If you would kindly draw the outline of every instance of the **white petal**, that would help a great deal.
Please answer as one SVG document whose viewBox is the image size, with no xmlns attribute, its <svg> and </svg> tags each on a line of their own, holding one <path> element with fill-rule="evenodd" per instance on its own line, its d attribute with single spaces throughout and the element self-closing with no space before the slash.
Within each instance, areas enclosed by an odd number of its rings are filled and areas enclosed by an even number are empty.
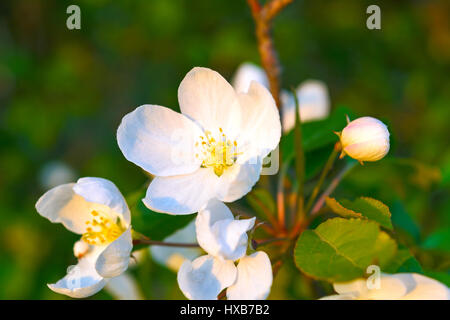
<svg viewBox="0 0 450 320">
<path fill-rule="evenodd" d="M 227 298 L 230 300 L 259 300 L 266 299 L 269 294 L 273 279 L 271 263 L 269 258 L 265 252 L 259 251 L 249 256 L 243 257 L 239 262 L 237 267 L 238 273 L 236 282 L 227 289 Z"/>
<path fill-rule="evenodd" d="M 307 80 L 300 85 L 296 91 L 298 97 L 301 121 L 304 122 L 319 120 L 326 118 L 329 114 L 330 104 L 327 86 L 323 82 L 316 80 Z"/>
<path fill-rule="evenodd" d="M 131 251 L 133 246 L 132 241 L 131 230 L 131 226 L 120 236 L 106 247 L 97 259 L 95 267 L 98 273 L 102 276 L 106 278 L 111 278 L 119 275 L 127 269 L 129 264 Z"/>
<path fill-rule="evenodd" d="M 201 249 L 197 248 L 185 248 L 161 246 L 150 246 L 150 252 L 153 259 L 160 264 L 169 268 L 175 271 L 178 271 L 185 259 L 192 260 L 198 257 L 201 253 Z M 164 242 L 195 243 L 197 242 L 195 227 L 195 221 L 191 221 L 187 226 L 177 231 L 168 237 L 164 239 Z"/>
<path fill-rule="evenodd" d="M 89 253 L 79 261 L 77 265 L 69 267 L 67 275 L 54 284 L 48 284 L 48 287 L 53 291 L 74 298 L 84 298 L 93 295 L 102 289 L 105 285 L 107 281 L 96 272 L 95 267 L 95 262 L 101 250 L 101 247 L 99 250 L 95 250 Z"/>
<path fill-rule="evenodd" d="M 205 255 L 194 260 L 193 262 L 186 260 L 181 267 L 178 273 L 177 278 L 180 289 L 187 298 L 193 300 L 213 300 L 217 299 L 217 295 L 225 288 L 233 284 L 236 278 L 237 271 L 233 261 L 216 259 L 209 255 Z"/>
<path fill-rule="evenodd" d="M 80 235 L 86 231 L 86 221 L 90 221 L 92 218 L 91 214 L 92 210 L 98 209 L 99 205 L 87 202 L 84 198 L 76 194 L 73 190 L 74 183 L 71 183 L 58 186 L 47 191 L 36 203 L 36 208 L 39 214 L 54 223 L 61 223 L 69 230 Z"/>
<path fill-rule="evenodd" d="M 199 211 L 196 221 L 197 240 L 201 247 L 210 255 L 228 260 L 237 260 L 243 256 L 246 252 L 248 238 L 246 232 L 250 230 L 254 224 L 255 218 L 239 220 L 235 220 L 230 210 L 222 203 L 218 201 L 211 201 L 204 210 Z"/>
<path fill-rule="evenodd" d="M 191 173 L 199 168 L 201 161 L 195 158 L 195 143 L 202 134 L 202 130 L 192 121 L 185 116 L 165 107 L 154 105 L 143 105 L 126 115 L 122 120 L 117 132 L 117 138 L 119 147 L 126 158 L 146 171 L 158 176 L 168 176 Z"/>
<path fill-rule="evenodd" d="M 233 87 L 218 73 L 210 69 L 206 68 L 195 67 L 187 74 L 180 84 L 178 91 L 178 98 L 181 111 L 183 114 L 195 120 L 205 129 L 215 133 L 220 127 L 233 142 L 239 132 L 241 121 L 241 114 L 242 110 Z"/>
<path fill-rule="evenodd" d="M 236 92 L 242 92 L 246 93 L 248 90 L 252 81 L 256 81 L 267 88 L 269 88 L 269 82 L 267 78 L 265 71 L 260 67 L 252 63 L 245 62 L 241 64 L 238 68 L 232 80 L 232 84 Z"/>
<path fill-rule="evenodd" d="M 129 273 L 124 273 L 119 276 L 110 279 L 106 284 L 105 288 L 115 299 L 120 300 L 142 300 L 143 298 L 142 294 L 135 279 Z"/>
<path fill-rule="evenodd" d="M 402 281 L 409 289 L 406 295 L 401 298 L 404 300 L 450 300 L 450 289 L 443 284 L 435 280 L 419 274 L 415 273 L 402 273 L 393 275 Z"/>
<path fill-rule="evenodd" d="M 153 179 L 147 191 L 146 196 L 143 200 L 144 204 L 149 208 L 154 211 L 172 214 L 191 214 L 197 212 L 202 209 L 207 205 L 208 201 L 216 196 L 216 192 L 219 179 L 210 168 L 201 168 L 192 174 L 170 177 L 157 177 Z"/>
<path fill-rule="evenodd" d="M 379 288 L 369 288 L 368 284 L 375 285 L 368 279 L 358 279 L 343 283 L 336 283 L 333 285 L 336 292 L 345 296 L 352 296 L 356 299 L 365 300 L 386 300 L 399 299 L 406 293 L 407 289 L 403 282 L 389 275 L 382 274 L 379 280 Z"/>
<path fill-rule="evenodd" d="M 83 197 L 86 201 L 107 206 L 112 210 L 114 214 L 119 216 L 125 223 L 127 227 L 130 223 L 131 218 L 129 209 L 123 196 L 115 185 L 115 184 L 108 180 L 102 178 L 92 177 L 87 177 L 83 178 L 80 178 L 74 186 L 73 189 L 75 193 Z"/>
<path fill-rule="evenodd" d="M 389 137 L 389 132 L 386 125 L 378 119 L 371 117 L 361 117 L 350 122 L 343 130 L 341 136 L 341 140 L 343 145 L 347 146 L 353 144 L 361 143 L 379 138 L 388 139 Z"/>
<path fill-rule="evenodd" d="M 259 156 L 261 161 L 266 156 L 278 145 L 281 135 L 281 125 L 279 113 L 274 100 L 269 91 L 263 86 L 256 82 L 252 82 L 247 94 L 241 93 L 238 96 L 243 111 L 242 124 L 243 124 L 240 135 L 237 142 L 238 146 L 238 150 L 244 148 L 246 156 Z"/>
<path fill-rule="evenodd" d="M 222 201 L 227 202 L 232 202 L 238 200 L 249 192 L 259 179 L 262 167 L 262 163 L 260 158 L 252 158 L 242 165 L 234 164 L 231 168 L 227 169 L 221 177 L 219 183 L 217 190 L 217 198 Z"/>
<path fill-rule="evenodd" d="M 376 300 L 395 300 L 399 299 L 405 295 L 407 291 L 407 286 L 401 281 L 397 278 L 386 274 L 382 274 L 380 281 L 380 287 L 378 288 L 369 289 L 365 295 L 361 297 L 361 299 Z"/>
</svg>

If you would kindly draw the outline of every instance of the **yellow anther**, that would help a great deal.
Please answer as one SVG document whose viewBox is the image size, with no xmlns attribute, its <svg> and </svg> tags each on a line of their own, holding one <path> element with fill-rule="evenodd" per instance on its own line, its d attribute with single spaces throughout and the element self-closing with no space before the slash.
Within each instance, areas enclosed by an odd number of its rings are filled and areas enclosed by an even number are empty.
<svg viewBox="0 0 450 320">
<path fill-rule="evenodd" d="M 229 140 L 223 132 L 222 128 L 218 128 L 221 134 L 221 138 L 217 142 L 212 136 L 211 131 L 205 131 L 205 139 L 203 136 L 199 137 L 203 140 L 201 147 L 204 158 L 202 163 L 202 167 L 207 168 L 212 168 L 215 174 L 220 177 L 227 168 L 232 166 L 236 161 L 239 154 L 237 151 L 237 142 Z"/>
<path fill-rule="evenodd" d="M 87 227 L 85 232 L 82 236 L 82 240 L 89 244 L 94 245 L 104 245 L 109 243 L 113 241 L 119 237 L 125 230 L 121 225 L 120 221 L 116 222 L 112 220 L 109 216 L 103 213 L 94 210 L 90 213 L 94 218 L 90 221 L 86 221 L 86 225 L 90 225 L 93 227 Z"/>
</svg>

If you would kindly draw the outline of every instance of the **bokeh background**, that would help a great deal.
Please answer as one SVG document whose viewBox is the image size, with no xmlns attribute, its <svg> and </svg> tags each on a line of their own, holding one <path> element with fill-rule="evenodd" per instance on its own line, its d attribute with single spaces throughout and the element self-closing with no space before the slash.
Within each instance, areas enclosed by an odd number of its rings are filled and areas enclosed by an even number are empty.
<svg viewBox="0 0 450 320">
<path fill-rule="evenodd" d="M 246 1 L 152 0 L 1 0 L 0 8 L 0 299 L 64 299 L 47 288 L 46 283 L 54 282 L 63 276 L 68 265 L 76 263 L 71 248 L 77 237 L 58 225 L 54 225 L 39 216 L 33 207 L 36 201 L 57 179 L 76 179 L 82 176 L 100 176 L 113 180 L 124 194 L 130 194 L 145 183 L 146 177 L 136 166 L 124 159 L 116 143 L 115 134 L 122 117 L 141 104 L 150 103 L 173 107 L 177 111 L 177 88 L 184 75 L 194 66 L 210 67 L 229 79 L 243 61 L 259 62 L 252 19 Z M 400 237 L 420 262 L 425 272 L 449 285 L 450 248 L 450 1 L 424 1 L 296 0 L 276 18 L 274 36 L 283 69 L 283 87 L 288 88 L 310 78 L 323 80 L 329 87 L 333 107 L 343 105 L 353 110 L 355 114 L 378 117 L 388 124 L 392 135 L 392 149 L 387 160 L 352 171 L 336 192 L 337 196 L 353 198 L 360 195 L 373 196 L 389 205 Z M 150 299 L 183 298 L 177 287 L 175 273 L 154 263 L 148 255 L 141 266 L 132 271 L 145 297 Z M 288 263 L 276 278 L 271 298 L 315 299 L 314 286 Z M 366 29 L 366 6 L 376 3 L 382 8 L 382 30 Z M 71 3 L 81 6 L 81 30 L 68 30 L 66 9 Z M 102 291 L 92 299 L 112 298 L 108 292 Z"/>
</svg>

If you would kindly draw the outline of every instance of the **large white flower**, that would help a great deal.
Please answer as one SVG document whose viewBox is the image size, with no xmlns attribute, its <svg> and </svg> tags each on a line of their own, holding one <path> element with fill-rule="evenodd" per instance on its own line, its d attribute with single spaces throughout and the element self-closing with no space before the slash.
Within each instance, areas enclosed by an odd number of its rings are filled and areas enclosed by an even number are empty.
<svg viewBox="0 0 450 320">
<path fill-rule="evenodd" d="M 208 300 L 217 299 L 218 294 L 227 287 L 227 296 L 228 300 L 241 299 L 264 299 L 268 296 L 272 282 L 272 270 L 270 261 L 266 253 L 259 251 L 247 256 L 248 237 L 247 232 L 253 228 L 255 218 L 249 219 L 235 220 L 230 210 L 223 203 L 213 199 L 204 210 L 199 211 L 196 221 L 197 241 L 207 254 L 192 261 L 186 260 L 179 270 L 177 279 L 181 290 L 188 299 L 203 299 Z M 239 261 L 236 268 L 234 261 Z"/>
<path fill-rule="evenodd" d="M 235 201 L 250 191 L 259 178 L 263 158 L 278 145 L 281 133 L 281 125 L 277 108 L 271 95 L 266 88 L 255 82 L 251 84 L 248 93 L 236 93 L 232 86 L 218 73 L 210 69 L 196 67 L 189 72 L 182 81 L 177 92 L 181 114 L 165 107 L 154 105 L 143 105 L 124 117 L 118 129 L 117 136 L 119 146 L 125 157 L 150 173 L 156 176 L 151 183 L 143 200 L 146 206 L 155 211 L 174 214 L 191 214 L 203 209 L 210 199 L 218 199 L 225 202 Z"/>
<path fill-rule="evenodd" d="M 81 235 L 81 240 L 76 242 L 74 246 L 74 253 L 78 260 L 78 265 L 69 267 L 67 275 L 56 283 L 48 285 L 53 291 L 76 298 L 86 297 L 94 294 L 101 290 L 109 279 L 118 276 L 127 269 L 132 248 L 131 225 L 130 211 L 121 193 L 112 182 L 101 178 L 88 177 L 79 179 L 76 183 L 63 184 L 48 191 L 36 202 L 36 208 L 39 214 L 54 223 L 62 223 L 68 230 Z"/>
<path fill-rule="evenodd" d="M 367 280 L 363 279 L 358 279 L 344 283 L 336 283 L 332 286 L 338 294 L 320 298 L 326 300 L 450 300 L 450 289 L 443 284 L 435 280 L 416 273 L 399 273 L 397 274 L 381 274 L 379 287 L 368 288 Z"/>
</svg>

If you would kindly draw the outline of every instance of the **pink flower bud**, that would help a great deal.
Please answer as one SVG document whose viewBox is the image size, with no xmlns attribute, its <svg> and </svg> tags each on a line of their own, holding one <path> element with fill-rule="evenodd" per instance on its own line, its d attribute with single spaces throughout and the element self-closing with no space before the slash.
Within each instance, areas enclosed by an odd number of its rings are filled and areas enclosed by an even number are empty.
<svg viewBox="0 0 450 320">
<path fill-rule="evenodd" d="M 366 161 L 376 161 L 382 159 L 388 152 L 390 147 L 389 140 L 389 132 L 386 125 L 377 119 L 370 117 L 362 117 L 348 123 L 348 124 L 339 135 L 341 143 L 342 151 L 341 157 L 343 157 L 345 154 L 361 162 Z"/>
</svg>

